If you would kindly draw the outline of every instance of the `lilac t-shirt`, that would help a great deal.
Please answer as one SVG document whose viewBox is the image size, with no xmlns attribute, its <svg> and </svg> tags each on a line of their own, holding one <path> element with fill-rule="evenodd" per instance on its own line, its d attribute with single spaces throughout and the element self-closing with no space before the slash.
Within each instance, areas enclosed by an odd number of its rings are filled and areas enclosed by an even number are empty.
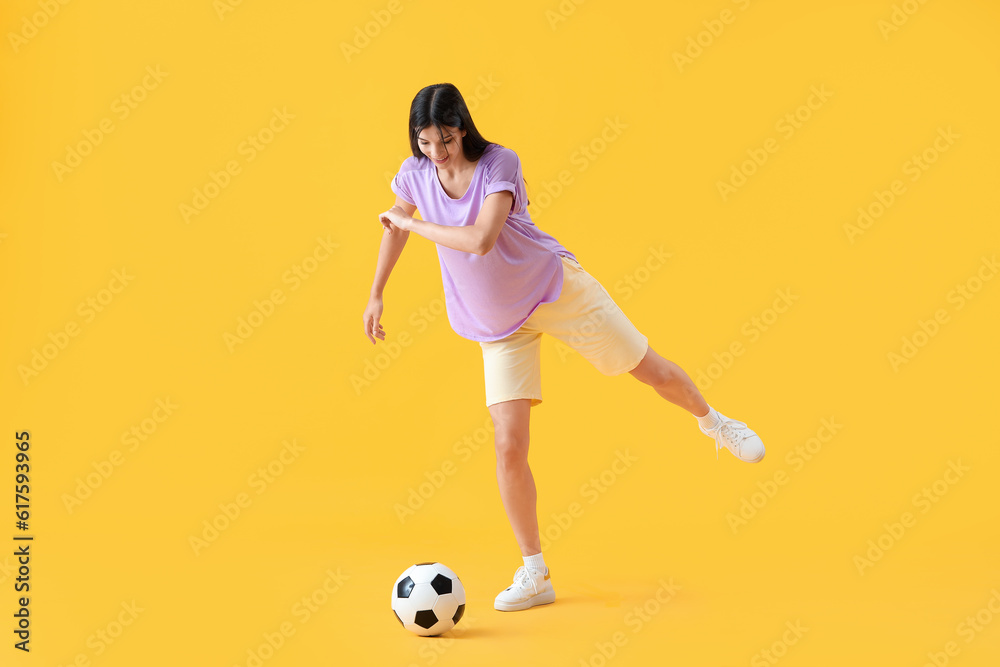
<svg viewBox="0 0 1000 667">
<path fill-rule="evenodd" d="M 412 156 L 405 159 L 391 184 L 392 192 L 419 209 L 422 219 L 442 225 L 465 226 L 474 224 L 487 195 L 506 190 L 513 193 L 512 208 L 491 250 L 483 255 L 460 251 L 436 243 L 441 267 L 447 314 L 452 327 L 460 336 L 477 341 L 494 341 L 505 337 L 518 329 L 539 305 L 555 301 L 560 296 L 563 278 L 561 255 L 577 259 L 552 236 L 542 231 L 533 223 L 527 210 L 527 197 L 519 159 L 514 151 L 498 144 L 490 144 L 477 162 L 470 186 L 461 198 L 453 199 L 444 191 L 437 174 L 437 168 L 429 158 Z"/>
</svg>

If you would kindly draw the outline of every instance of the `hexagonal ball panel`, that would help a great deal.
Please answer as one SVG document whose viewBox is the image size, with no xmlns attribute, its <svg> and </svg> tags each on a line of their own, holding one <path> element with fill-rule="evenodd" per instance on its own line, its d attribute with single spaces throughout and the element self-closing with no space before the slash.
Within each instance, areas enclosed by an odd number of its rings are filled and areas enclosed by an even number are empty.
<svg viewBox="0 0 1000 667">
<path fill-rule="evenodd" d="M 452 619 L 458 608 L 459 603 L 453 594 L 445 594 L 438 598 L 434 605 L 433 610 L 439 619 Z"/>
<path fill-rule="evenodd" d="M 408 599 L 408 604 L 416 611 L 431 609 L 439 596 L 434 590 L 429 583 L 418 583 L 413 588 Z"/>
<path fill-rule="evenodd" d="M 433 564 L 417 564 L 408 569 L 407 574 L 416 583 L 428 583 L 439 573 Z"/>
</svg>

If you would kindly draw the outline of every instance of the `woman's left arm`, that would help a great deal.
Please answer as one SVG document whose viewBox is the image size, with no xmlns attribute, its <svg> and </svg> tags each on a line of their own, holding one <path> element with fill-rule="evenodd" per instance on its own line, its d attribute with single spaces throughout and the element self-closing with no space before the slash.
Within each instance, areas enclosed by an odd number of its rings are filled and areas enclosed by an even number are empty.
<svg viewBox="0 0 1000 667">
<path fill-rule="evenodd" d="M 500 191 L 491 194 L 486 197 L 474 224 L 466 226 L 449 226 L 413 218 L 396 206 L 383 213 L 379 217 L 383 225 L 392 233 L 392 226 L 404 231 L 412 231 L 429 240 L 452 249 L 484 256 L 491 250 L 507 218 L 513 203 L 513 194 L 508 191 Z"/>
</svg>

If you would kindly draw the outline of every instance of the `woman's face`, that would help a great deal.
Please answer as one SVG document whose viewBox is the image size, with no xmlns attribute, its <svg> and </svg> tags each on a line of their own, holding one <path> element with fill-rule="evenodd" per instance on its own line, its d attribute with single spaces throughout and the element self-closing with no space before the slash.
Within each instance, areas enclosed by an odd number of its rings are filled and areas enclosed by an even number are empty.
<svg viewBox="0 0 1000 667">
<path fill-rule="evenodd" d="M 421 151 L 439 167 L 447 167 L 460 160 L 463 155 L 462 150 L 462 139 L 467 132 L 456 127 L 444 126 L 439 129 L 432 125 L 423 129 L 418 136 L 418 145 Z"/>
</svg>

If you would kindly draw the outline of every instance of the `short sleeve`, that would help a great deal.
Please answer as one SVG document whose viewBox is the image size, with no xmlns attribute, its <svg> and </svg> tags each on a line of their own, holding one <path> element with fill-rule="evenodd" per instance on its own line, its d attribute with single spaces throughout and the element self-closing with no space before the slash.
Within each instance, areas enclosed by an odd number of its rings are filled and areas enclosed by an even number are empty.
<svg viewBox="0 0 1000 667">
<path fill-rule="evenodd" d="M 496 155 L 486 166 L 485 181 L 485 195 L 507 190 L 513 193 L 512 212 L 521 213 L 525 210 L 527 199 L 527 194 L 521 171 L 520 160 L 513 150 L 503 147 L 498 150 Z"/>
<path fill-rule="evenodd" d="M 391 190 L 401 198 L 410 204 L 415 206 L 416 204 L 410 190 L 404 177 L 404 173 L 401 169 L 392 180 L 390 184 Z"/>
</svg>

